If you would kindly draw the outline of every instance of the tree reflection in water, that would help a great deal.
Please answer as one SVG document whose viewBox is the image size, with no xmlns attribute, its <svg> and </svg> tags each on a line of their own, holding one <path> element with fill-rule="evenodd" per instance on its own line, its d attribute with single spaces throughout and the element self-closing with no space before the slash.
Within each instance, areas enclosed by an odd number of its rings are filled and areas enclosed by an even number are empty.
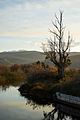
<svg viewBox="0 0 80 120">
<path fill-rule="evenodd" d="M 78 109 L 71 108 L 67 106 L 59 104 L 58 103 L 55 107 L 55 109 L 48 113 L 44 112 L 43 113 L 44 116 L 43 120 L 80 120 L 80 110 Z"/>
<path fill-rule="evenodd" d="M 27 103 L 31 105 L 32 107 L 33 105 L 33 109 L 34 109 L 41 106 L 41 105 L 45 106 L 44 105 L 50 106 L 48 105 L 53 104 L 53 110 L 52 111 L 48 113 L 44 111 L 43 112 L 43 116 L 44 116 L 43 120 L 80 120 L 80 109 L 70 108 L 72 107 L 61 104 L 55 103 L 54 105 L 53 103 L 49 101 L 49 98 L 47 101 L 47 98 L 45 102 L 43 98 L 43 100 L 39 99 L 37 98 L 39 97 L 34 97 L 32 94 L 32 97 L 30 93 L 30 95 L 25 93 L 25 94 L 20 91 L 21 96 L 25 96 L 23 97 L 27 98 Z M 52 99 L 51 101 L 53 101 Z M 49 103 L 51 104 L 48 104 Z"/>
<path fill-rule="evenodd" d="M 0 85 L 0 90 L 2 91 L 6 91 L 7 87 L 8 88 L 10 87 L 6 85 L 2 85 L 1 87 Z"/>
</svg>

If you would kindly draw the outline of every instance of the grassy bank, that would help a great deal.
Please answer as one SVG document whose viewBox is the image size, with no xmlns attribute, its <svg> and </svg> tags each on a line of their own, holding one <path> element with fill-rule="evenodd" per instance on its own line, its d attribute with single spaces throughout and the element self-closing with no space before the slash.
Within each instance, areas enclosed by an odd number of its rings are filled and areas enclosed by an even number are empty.
<svg viewBox="0 0 80 120">
<path fill-rule="evenodd" d="M 80 96 L 80 69 L 66 69 L 65 72 L 65 77 L 62 79 L 58 79 L 57 74 L 57 69 L 53 67 L 49 67 L 45 68 L 44 66 L 44 68 L 39 65 L 36 66 L 40 68 L 37 69 L 35 66 L 35 71 L 33 68 L 33 72 L 32 70 L 29 77 L 28 75 L 28 79 L 27 83 L 31 86 L 32 91 L 35 90 L 35 91 L 39 90 L 43 90 L 48 92 L 50 95 L 50 93 L 52 94 L 58 91 L 62 92 L 63 93 L 69 94 L 77 96 Z"/>
<path fill-rule="evenodd" d="M 30 65 L 21 65 L 15 64 L 10 66 L 4 65 L 0 65 L 0 86 L 7 86 L 11 85 L 18 86 L 24 83 L 25 82 L 26 82 L 26 86 L 23 86 L 25 87 L 21 90 L 23 91 L 31 93 L 41 97 L 42 95 L 40 96 L 40 93 L 41 95 L 43 91 L 46 96 L 47 94 L 52 94 L 58 91 L 68 94 L 74 95 L 76 96 L 80 96 L 80 69 L 66 69 L 65 72 L 65 77 L 62 79 L 58 79 L 57 74 L 57 69 L 54 67 L 49 66 L 45 66 L 44 63 L 40 63 L 39 61 L 35 63 Z M 38 92 L 36 92 L 37 90 Z M 39 92 L 39 94 L 37 93 Z"/>
<path fill-rule="evenodd" d="M 39 103 L 45 103 L 50 104 L 48 103 L 52 102 L 52 95 L 56 93 L 57 91 L 71 95 L 78 96 L 80 96 L 80 69 L 66 69 L 65 72 L 65 77 L 62 79 L 58 79 L 57 74 L 57 69 L 53 67 L 47 66 L 42 66 L 42 64 L 35 64 L 31 66 L 31 69 L 28 74 L 27 79 L 28 77 L 26 84 L 24 84 L 20 87 L 19 91 L 21 92 L 21 96 L 22 95 L 28 98 L 28 99 L 32 99 L 36 102 L 37 101 Z"/>
</svg>

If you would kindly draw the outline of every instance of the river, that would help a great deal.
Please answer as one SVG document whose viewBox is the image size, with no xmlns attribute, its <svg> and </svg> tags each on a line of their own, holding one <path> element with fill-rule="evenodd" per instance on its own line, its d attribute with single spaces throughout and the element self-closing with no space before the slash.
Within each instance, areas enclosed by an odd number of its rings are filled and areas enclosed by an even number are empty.
<svg viewBox="0 0 80 120">
<path fill-rule="evenodd" d="M 21 95 L 19 91 L 18 92 L 18 87 L 15 87 L 11 86 L 9 87 L 5 87 L 1 88 L 0 86 L 0 120 L 64 120 L 64 119 L 67 120 L 80 120 L 80 118 L 76 118 L 75 115 L 76 114 L 77 116 L 79 112 L 80 114 L 80 110 L 77 110 L 70 108 L 67 106 L 57 104 L 57 110 L 52 104 L 50 105 L 43 105 L 35 104 L 32 100 L 28 100 L 28 99 L 22 96 Z M 64 109 L 63 113 L 62 111 L 61 113 L 62 109 Z M 46 119 L 45 118 L 45 116 L 47 116 Z M 69 115 L 70 113 L 70 117 Z M 72 117 L 71 115 L 72 113 Z"/>
<path fill-rule="evenodd" d="M 25 98 L 21 96 L 18 90 L 18 87 L 14 87 L 10 86 L 10 87 L 4 90 L 0 89 L 0 120 L 41 120 L 43 117 L 43 111 L 47 111 L 48 112 L 52 110 L 52 107 L 50 106 L 44 105 L 46 106 L 41 106 L 37 105 L 37 107 L 30 102 Z"/>
</svg>

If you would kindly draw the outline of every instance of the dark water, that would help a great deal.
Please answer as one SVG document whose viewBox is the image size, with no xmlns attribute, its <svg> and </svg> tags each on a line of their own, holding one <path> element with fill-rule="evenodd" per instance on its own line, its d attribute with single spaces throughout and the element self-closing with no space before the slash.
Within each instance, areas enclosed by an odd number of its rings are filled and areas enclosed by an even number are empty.
<svg viewBox="0 0 80 120">
<path fill-rule="evenodd" d="M 11 87 L 13 86 L 10 87 L 6 89 L 2 90 L 2 88 L 0 88 L 0 120 L 80 120 L 80 118 L 78 118 L 75 116 L 80 114 L 80 110 L 76 110 L 72 108 L 70 108 L 67 106 L 62 105 L 58 104 L 54 107 L 53 105 L 43 105 L 45 106 L 36 104 L 31 100 L 29 100 L 26 98 L 21 96 L 18 90 L 18 87 Z"/>
<path fill-rule="evenodd" d="M 47 106 L 47 105 L 43 107 L 44 106 L 40 106 L 38 105 L 37 107 L 33 105 L 32 104 L 32 103 L 28 101 L 28 100 L 23 97 L 21 97 L 19 92 L 18 89 L 17 91 L 18 87 L 12 87 L 12 86 L 8 88 L 7 89 L 2 91 L 2 89 L 0 89 L 0 120 L 41 120 L 43 117 L 43 111 L 47 111 L 48 112 L 52 110 L 52 107 L 51 106 Z"/>
</svg>

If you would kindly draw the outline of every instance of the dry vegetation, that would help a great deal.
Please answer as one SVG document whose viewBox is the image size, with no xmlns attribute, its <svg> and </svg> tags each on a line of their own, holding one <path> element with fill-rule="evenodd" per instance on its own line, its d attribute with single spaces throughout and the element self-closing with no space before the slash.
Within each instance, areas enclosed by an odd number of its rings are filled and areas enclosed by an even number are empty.
<svg viewBox="0 0 80 120">
<path fill-rule="evenodd" d="M 0 85 L 3 86 L 7 86 L 12 85 L 16 86 L 21 84 L 21 82 L 23 82 L 25 80 L 26 76 L 25 72 L 22 70 L 20 65 L 15 64 L 11 66 L 4 65 L 0 65 Z"/>
<path fill-rule="evenodd" d="M 18 86 L 25 82 L 30 86 L 32 92 L 32 90 L 33 90 L 37 91 L 35 90 L 44 90 L 48 92 L 48 91 L 52 93 L 58 91 L 64 92 L 65 93 L 72 94 L 80 96 L 80 91 L 79 93 L 80 85 L 80 69 L 66 69 L 65 73 L 65 77 L 62 79 L 58 79 L 57 73 L 57 69 L 55 67 L 45 66 L 45 64 L 38 61 L 38 62 L 35 63 L 30 65 L 25 65 L 27 64 L 21 65 L 15 64 L 10 66 L 4 65 L 0 65 L 0 86 L 10 86 L 8 85 Z"/>
</svg>

